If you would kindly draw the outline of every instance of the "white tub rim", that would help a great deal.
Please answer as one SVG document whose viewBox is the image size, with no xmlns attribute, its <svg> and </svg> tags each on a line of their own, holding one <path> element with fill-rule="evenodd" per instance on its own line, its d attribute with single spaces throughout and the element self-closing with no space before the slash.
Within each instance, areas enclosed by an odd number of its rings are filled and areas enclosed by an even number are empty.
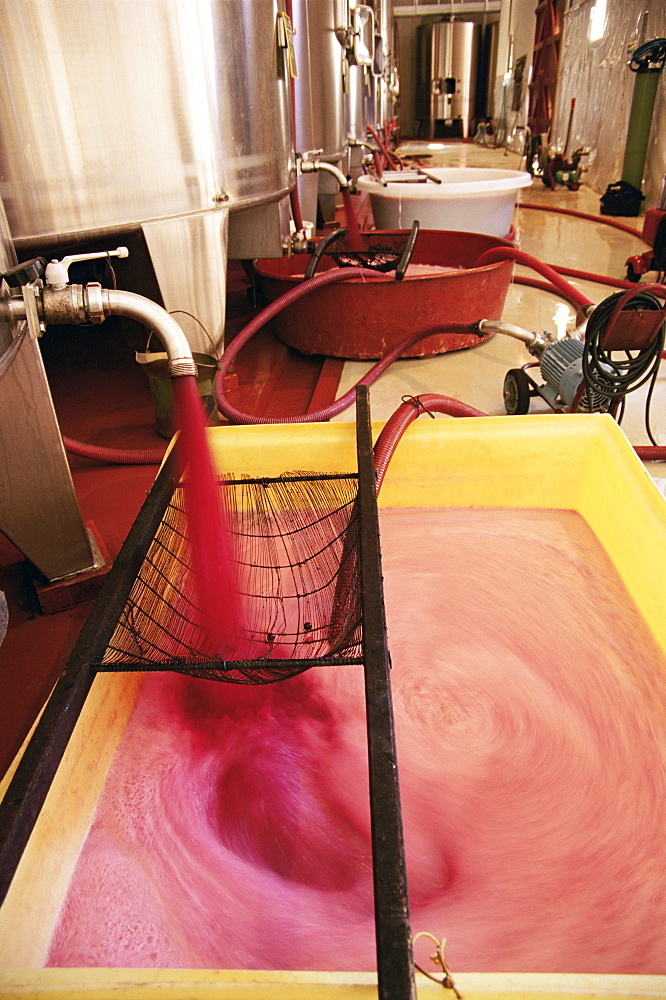
<svg viewBox="0 0 666 1000">
<path fill-rule="evenodd" d="M 377 197 L 389 199 L 404 198 L 411 200 L 431 199 L 435 200 L 450 196 L 458 197 L 468 195 L 479 196 L 519 190 L 532 185 L 533 179 L 529 172 L 495 168 L 467 167 L 438 167 L 428 168 L 428 172 L 442 179 L 440 184 L 427 181 L 420 183 L 392 181 L 385 186 L 379 181 L 366 175 L 360 177 L 356 183 L 357 189 Z M 457 179 L 451 175 L 467 175 L 469 179 Z M 470 172 L 474 172 L 475 176 L 469 177 Z"/>
</svg>

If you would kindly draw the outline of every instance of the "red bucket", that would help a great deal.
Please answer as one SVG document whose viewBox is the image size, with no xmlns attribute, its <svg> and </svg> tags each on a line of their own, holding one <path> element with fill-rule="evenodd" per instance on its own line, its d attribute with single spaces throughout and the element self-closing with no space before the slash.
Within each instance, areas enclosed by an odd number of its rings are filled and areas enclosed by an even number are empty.
<svg viewBox="0 0 666 1000">
<path fill-rule="evenodd" d="M 362 360 L 382 357 L 396 344 L 411 333 L 443 321 L 472 323 L 484 318 L 500 320 L 513 272 L 513 261 L 507 261 L 480 267 L 473 266 L 483 252 L 491 248 L 514 246 L 509 241 L 483 234 L 433 230 L 421 230 L 410 261 L 415 264 L 451 267 L 457 270 L 413 276 L 397 282 L 393 274 L 369 281 L 351 280 L 319 288 L 282 311 L 272 321 L 274 331 L 285 343 L 303 353 Z M 276 259 L 255 260 L 255 271 L 267 301 L 272 302 L 302 280 L 310 258 L 308 254 Z M 417 343 L 405 352 L 405 357 L 425 357 L 478 345 L 482 340 L 474 335 L 435 334 Z M 324 270 L 337 266 L 324 255 L 317 270 Z"/>
</svg>

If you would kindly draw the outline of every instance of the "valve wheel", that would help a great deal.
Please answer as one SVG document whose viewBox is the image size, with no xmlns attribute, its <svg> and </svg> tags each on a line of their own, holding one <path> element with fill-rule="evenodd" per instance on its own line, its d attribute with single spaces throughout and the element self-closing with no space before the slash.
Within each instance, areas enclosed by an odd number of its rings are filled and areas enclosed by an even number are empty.
<svg viewBox="0 0 666 1000">
<path fill-rule="evenodd" d="M 507 372 L 504 380 L 503 393 L 505 408 L 508 415 L 524 415 L 528 413 L 530 405 L 530 385 L 528 377 L 522 369 L 512 369 Z"/>
</svg>

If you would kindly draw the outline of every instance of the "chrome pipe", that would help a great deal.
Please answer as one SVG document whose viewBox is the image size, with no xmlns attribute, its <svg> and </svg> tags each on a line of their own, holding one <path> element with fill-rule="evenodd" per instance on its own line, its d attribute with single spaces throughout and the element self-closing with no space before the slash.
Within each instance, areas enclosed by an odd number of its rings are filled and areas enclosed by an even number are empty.
<svg viewBox="0 0 666 1000">
<path fill-rule="evenodd" d="M 357 139 L 350 136 L 348 140 L 348 146 L 352 148 L 363 148 L 367 149 L 371 152 L 379 152 L 379 148 L 375 145 L 363 140 Z"/>
<path fill-rule="evenodd" d="M 189 375 L 197 376 L 198 370 L 188 341 L 180 326 L 165 309 L 146 297 L 128 291 L 117 289 L 103 289 L 101 297 L 102 308 L 104 316 L 116 315 L 136 320 L 153 331 L 163 343 L 168 357 L 168 368 L 170 377 Z"/>
<path fill-rule="evenodd" d="M 549 338 L 543 336 L 543 335 L 531 332 L 516 325 L 499 321 L 483 319 L 477 323 L 478 330 L 482 334 L 496 333 L 508 336 L 523 342 L 531 353 L 540 355 L 550 342 Z"/>
<path fill-rule="evenodd" d="M 321 171 L 325 171 L 335 176 L 338 181 L 341 190 L 347 189 L 351 190 L 351 184 L 349 180 L 341 170 L 333 164 L 326 161 L 318 160 L 299 159 L 299 173 L 309 173 Z"/>
<path fill-rule="evenodd" d="M 105 289 L 95 282 L 88 285 L 69 285 L 64 288 L 41 290 L 41 302 L 37 305 L 40 320 L 52 325 L 99 323 L 111 315 L 134 319 L 155 333 L 161 341 L 167 354 L 169 375 L 173 377 L 184 375 L 198 375 L 198 369 L 188 341 L 181 327 L 163 307 L 141 295 L 120 289 Z M 15 296 L 0 302 L 0 318 L 14 322 L 27 318 L 27 302 L 25 297 Z"/>
</svg>

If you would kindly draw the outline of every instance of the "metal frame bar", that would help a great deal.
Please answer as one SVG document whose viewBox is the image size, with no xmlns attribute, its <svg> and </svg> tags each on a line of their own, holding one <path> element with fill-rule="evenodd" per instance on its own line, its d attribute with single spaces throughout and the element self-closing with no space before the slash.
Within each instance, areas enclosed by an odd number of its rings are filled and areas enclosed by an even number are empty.
<svg viewBox="0 0 666 1000">
<path fill-rule="evenodd" d="M 116 626 L 119 608 L 123 607 L 140 566 L 162 518 L 173 490 L 173 462 L 171 458 L 161 470 L 112 568 L 49 699 L 33 735 L 0 804 L 0 904 L 4 899 L 95 677 L 92 661 L 101 656 Z"/>
<path fill-rule="evenodd" d="M 416 994 L 405 859 L 390 679 L 390 666 L 384 605 L 375 473 L 367 387 L 359 385 L 356 396 L 357 444 L 361 530 L 361 561 L 364 667 L 369 771 L 375 919 L 378 977 L 378 993 L 380 1000 L 415 1000 Z"/>
</svg>

